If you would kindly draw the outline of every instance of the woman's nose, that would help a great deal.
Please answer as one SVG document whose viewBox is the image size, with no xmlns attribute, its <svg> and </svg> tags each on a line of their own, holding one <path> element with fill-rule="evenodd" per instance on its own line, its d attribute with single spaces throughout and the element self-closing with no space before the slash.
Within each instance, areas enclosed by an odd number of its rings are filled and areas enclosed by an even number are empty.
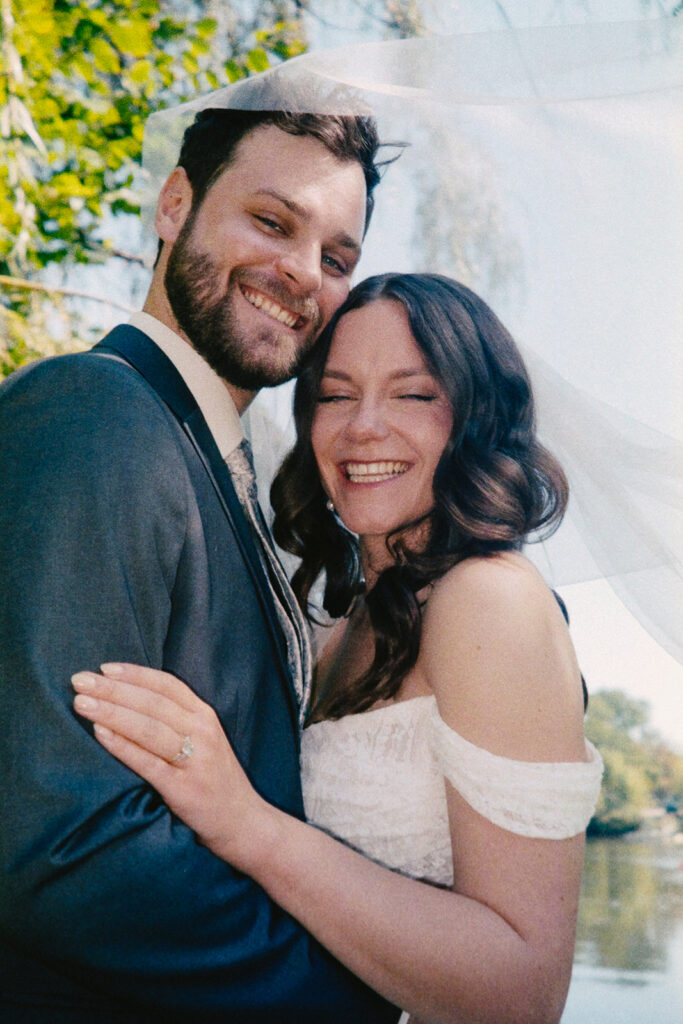
<svg viewBox="0 0 683 1024">
<path fill-rule="evenodd" d="M 369 439 L 379 439 L 385 437 L 388 432 L 388 427 L 381 403 L 371 399 L 360 399 L 355 404 L 346 426 L 346 433 L 353 441 L 361 441 Z"/>
</svg>

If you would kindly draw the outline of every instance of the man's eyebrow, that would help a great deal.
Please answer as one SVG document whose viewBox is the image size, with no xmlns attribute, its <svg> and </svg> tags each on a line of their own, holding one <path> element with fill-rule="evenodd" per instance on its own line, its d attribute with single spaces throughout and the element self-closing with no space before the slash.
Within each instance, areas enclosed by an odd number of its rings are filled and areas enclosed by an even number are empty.
<svg viewBox="0 0 683 1024">
<path fill-rule="evenodd" d="M 301 205 L 284 194 L 270 188 L 263 187 L 255 190 L 254 194 L 267 196 L 275 199 L 284 205 L 291 212 L 303 219 L 310 219 L 310 213 Z"/>
<path fill-rule="evenodd" d="M 267 196 L 278 201 L 287 208 L 290 212 L 304 221 L 309 221 L 311 217 L 310 211 L 286 195 L 274 189 L 264 187 L 255 190 L 254 195 Z M 359 256 L 361 252 L 361 245 L 350 236 L 344 232 L 340 232 L 332 239 L 335 243 Z"/>
<path fill-rule="evenodd" d="M 333 241 L 341 247 L 350 251 L 355 257 L 359 257 L 361 253 L 361 245 L 348 235 L 345 233 L 339 233 L 334 237 Z"/>
</svg>

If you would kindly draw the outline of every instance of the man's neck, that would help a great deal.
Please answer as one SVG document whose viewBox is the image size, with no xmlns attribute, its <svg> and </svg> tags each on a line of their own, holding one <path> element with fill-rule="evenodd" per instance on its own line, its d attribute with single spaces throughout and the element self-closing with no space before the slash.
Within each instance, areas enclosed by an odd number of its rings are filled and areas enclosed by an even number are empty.
<svg viewBox="0 0 683 1024">
<path fill-rule="evenodd" d="M 153 282 L 143 307 L 142 311 L 158 320 L 171 330 L 185 343 L 194 349 L 190 339 L 180 327 L 172 311 L 164 290 L 160 292 Z M 258 392 L 241 389 L 222 378 L 222 382 L 230 394 L 240 416 L 244 413 Z"/>
</svg>

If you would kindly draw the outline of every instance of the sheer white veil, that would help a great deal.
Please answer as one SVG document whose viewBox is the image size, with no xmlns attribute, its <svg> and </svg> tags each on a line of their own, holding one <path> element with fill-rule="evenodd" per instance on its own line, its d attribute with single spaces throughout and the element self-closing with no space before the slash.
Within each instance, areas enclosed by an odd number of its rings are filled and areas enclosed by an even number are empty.
<svg viewBox="0 0 683 1024">
<path fill-rule="evenodd" d="M 367 44 L 307 54 L 276 69 L 150 118 L 145 135 L 145 167 L 152 195 L 175 163 L 182 132 L 199 108 L 211 106 L 373 114 L 384 140 L 410 144 L 384 174 L 357 278 L 384 271 L 425 270 L 448 274 L 465 282 L 489 302 L 519 342 L 535 385 L 540 437 L 560 457 L 573 491 L 567 518 L 553 539 L 527 548 L 552 586 L 605 577 L 628 608 L 660 644 L 683 663 L 683 424 L 680 414 L 683 326 L 683 244 L 682 19 L 669 19 L 523 29 Z M 264 490 L 290 440 L 289 387 L 259 395 L 250 417 Z"/>
</svg>

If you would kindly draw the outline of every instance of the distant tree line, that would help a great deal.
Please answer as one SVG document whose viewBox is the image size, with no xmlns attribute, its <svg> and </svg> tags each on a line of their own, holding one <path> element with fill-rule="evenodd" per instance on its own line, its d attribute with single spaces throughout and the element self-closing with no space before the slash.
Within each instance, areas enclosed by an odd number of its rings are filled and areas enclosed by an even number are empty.
<svg viewBox="0 0 683 1024">
<path fill-rule="evenodd" d="M 673 751 L 649 725 L 649 707 L 647 702 L 632 699 L 620 690 L 604 690 L 591 695 L 586 720 L 586 733 L 601 753 L 605 766 L 603 785 L 595 815 L 590 824 L 588 835 L 618 834 L 637 829 L 642 825 L 647 809 L 660 808 L 683 817 L 683 756 Z"/>
</svg>

